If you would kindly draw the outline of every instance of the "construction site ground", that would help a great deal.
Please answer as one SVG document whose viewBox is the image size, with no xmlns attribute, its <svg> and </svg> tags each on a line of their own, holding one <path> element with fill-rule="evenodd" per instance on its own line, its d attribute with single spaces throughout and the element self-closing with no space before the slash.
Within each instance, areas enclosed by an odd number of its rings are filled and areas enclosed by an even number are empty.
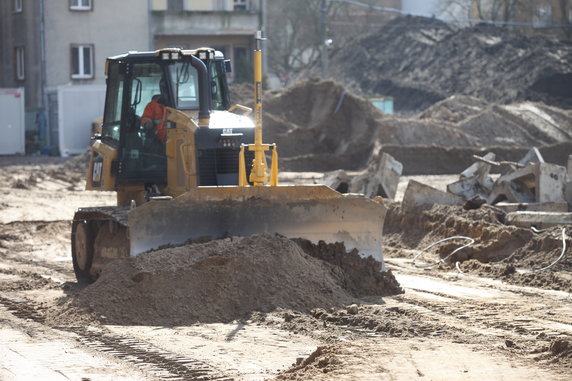
<svg viewBox="0 0 572 381">
<path fill-rule="evenodd" d="M 240 319 L 177 324 L 166 317 L 162 325 L 152 320 L 130 324 L 134 317 L 114 317 L 112 323 L 93 306 L 93 310 L 76 308 L 70 302 L 85 293 L 86 285 L 75 282 L 70 253 L 70 226 L 75 210 L 82 206 L 114 205 L 114 194 L 83 191 L 83 174 L 72 160 L 26 157 L 0 157 L 0 380 L 156 380 L 160 379 L 313 380 L 569 380 L 572 372 L 572 296 L 570 292 L 570 257 L 549 272 L 559 274 L 559 289 L 551 289 L 549 282 L 537 288 L 478 271 L 457 271 L 454 266 L 441 265 L 426 270 L 411 263 L 417 252 L 407 239 L 419 235 L 415 224 L 399 233 L 387 226 L 386 261 L 404 292 L 390 296 L 362 297 L 345 304 L 299 308 L 280 308 L 264 312 L 255 311 Z M 454 178 L 450 176 L 415 176 L 417 180 L 442 188 Z M 286 182 L 319 180 L 319 174 L 283 173 Z M 402 196 L 408 177 L 401 178 L 397 199 Z M 438 257 L 428 252 L 423 258 L 429 262 Z M 502 235 L 490 234 L 490 240 L 507 239 Z M 319 291 L 307 289 L 304 297 Z M 161 287 L 148 291 L 160 293 Z M 387 223 L 399 220 L 389 217 Z"/>
</svg>

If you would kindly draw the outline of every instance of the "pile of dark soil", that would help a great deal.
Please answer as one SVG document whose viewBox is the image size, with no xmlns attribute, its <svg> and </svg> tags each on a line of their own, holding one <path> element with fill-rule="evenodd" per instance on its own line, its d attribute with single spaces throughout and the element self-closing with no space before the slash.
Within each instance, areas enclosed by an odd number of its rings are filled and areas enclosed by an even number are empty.
<svg viewBox="0 0 572 381">
<path fill-rule="evenodd" d="M 403 112 L 418 112 L 441 100 L 456 94 L 471 95 L 491 102 L 504 104 L 524 100 L 539 101 L 562 108 L 572 108 L 572 43 L 545 35 L 528 36 L 506 28 L 487 25 L 481 25 L 460 29 L 439 20 L 408 16 L 393 19 L 375 33 L 361 37 L 345 45 L 333 50 L 330 60 L 330 77 L 336 78 L 353 90 L 370 96 L 384 95 L 393 97 L 395 110 Z M 319 62 L 304 76 L 308 78 L 319 73 Z"/>
<path fill-rule="evenodd" d="M 295 242 L 283 237 L 273 237 L 264 235 L 247 238 L 233 238 L 169 248 L 142 254 L 136 257 L 115 261 L 112 266 L 105 267 L 98 280 L 75 296 L 67 308 L 84 308 L 104 316 L 106 322 L 117 324 L 177 325 L 198 322 L 227 322 L 248 317 L 253 311 L 268 312 L 281 308 L 307 312 L 316 307 L 326 308 L 354 303 L 360 295 L 384 295 L 402 292 L 391 273 L 379 273 L 379 263 L 365 260 L 361 268 L 366 271 L 352 271 L 352 265 L 360 264 L 358 253 L 345 254 L 352 257 L 341 266 L 335 265 L 308 255 Z M 306 250 L 319 253 L 323 251 L 324 247 L 313 249 L 305 243 Z M 342 248 L 336 247 L 336 256 Z"/>
<path fill-rule="evenodd" d="M 553 263 L 560 255 L 562 251 L 561 228 L 556 227 L 539 233 L 526 229 L 505 225 L 503 212 L 485 207 L 475 210 L 465 210 L 461 207 L 439 205 L 435 205 L 429 209 L 406 211 L 397 203 L 388 204 L 388 211 L 384 225 L 384 244 L 387 248 L 386 255 L 408 255 L 401 249 L 420 250 L 439 240 L 454 236 L 465 236 L 475 239 L 474 244 L 458 252 L 448 260 L 449 268 L 453 268 L 458 260 L 463 272 L 467 272 L 494 277 L 498 277 L 510 283 L 572 292 L 572 261 L 569 255 L 549 270 L 537 271 Z M 424 254 L 422 259 L 430 262 L 445 257 L 466 241 L 448 241 Z M 571 240 L 567 239 L 567 248 Z"/>
</svg>

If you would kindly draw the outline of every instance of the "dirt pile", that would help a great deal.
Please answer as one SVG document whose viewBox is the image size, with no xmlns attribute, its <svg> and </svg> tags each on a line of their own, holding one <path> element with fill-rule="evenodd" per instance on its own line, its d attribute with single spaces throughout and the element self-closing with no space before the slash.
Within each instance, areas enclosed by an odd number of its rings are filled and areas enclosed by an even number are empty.
<svg viewBox="0 0 572 381">
<path fill-rule="evenodd" d="M 343 268 L 309 256 L 294 242 L 283 237 L 254 236 L 249 238 L 233 238 L 169 248 L 114 262 L 113 266 L 105 267 L 98 281 L 82 290 L 71 303 L 69 307 L 87 308 L 102 316 L 107 323 L 122 324 L 176 325 L 198 322 L 226 322 L 247 317 L 254 311 L 267 312 L 280 308 L 308 311 L 313 308 L 339 306 L 355 302 L 357 296 L 365 294 L 383 295 L 402 291 L 391 287 L 398 287 L 391 273 L 373 274 L 373 270 L 360 276 L 370 281 L 363 281 Z M 367 283 L 368 288 L 359 288 L 360 282 Z M 347 283 L 356 287 L 346 287 Z"/>
<path fill-rule="evenodd" d="M 456 94 L 475 96 L 491 102 L 504 104 L 524 100 L 540 101 L 557 107 L 572 108 L 572 44 L 546 35 L 529 36 L 500 27 L 481 25 L 460 29 L 438 20 L 409 16 L 396 18 L 385 25 L 377 32 L 360 38 L 334 50 L 330 59 L 330 77 L 343 80 L 343 84 L 354 90 L 369 95 L 384 95 L 393 97 L 395 110 L 405 112 L 418 112 L 436 102 Z M 304 76 L 309 77 L 319 74 L 319 62 Z"/>
<path fill-rule="evenodd" d="M 251 107 L 253 103 L 254 95 L 254 89 L 252 84 L 248 83 L 240 83 L 238 84 L 234 83 L 229 85 L 230 99 L 232 105 L 238 104 Z"/>
<path fill-rule="evenodd" d="M 441 239 L 456 236 L 465 236 L 475 239 L 475 244 L 459 251 L 448 260 L 449 269 L 454 267 L 456 262 L 460 262 L 461 271 L 501 278 L 510 283 L 533 286 L 555 290 L 572 291 L 572 261 L 566 257 L 549 270 L 537 271 L 555 262 L 563 250 L 560 228 L 554 228 L 537 233 L 527 229 L 504 225 L 504 214 L 501 210 L 485 207 L 474 210 L 465 210 L 461 207 L 435 205 L 429 209 L 406 211 L 397 203 L 392 203 L 389 208 L 384 225 L 384 244 L 387 249 L 385 255 L 409 255 L 401 249 L 420 250 Z M 467 241 L 447 241 L 419 257 L 417 261 L 431 263 L 449 255 Z M 571 244 L 567 238 L 567 245 Z"/>
<path fill-rule="evenodd" d="M 309 81 L 291 87 L 279 94 L 265 100 L 264 110 L 265 140 L 278 143 L 282 167 L 292 170 L 321 171 L 341 168 L 354 169 L 361 167 L 366 163 L 378 130 L 383 114 L 366 100 L 346 91 L 340 86 L 331 81 Z"/>
<path fill-rule="evenodd" d="M 375 148 L 384 145 L 410 146 L 420 144 L 450 147 L 455 146 L 477 146 L 477 139 L 458 129 L 450 123 L 444 123 L 430 119 L 392 117 L 384 114 L 376 108 L 367 100 L 349 91 L 332 81 L 311 80 L 293 86 L 266 100 L 264 117 L 265 133 L 265 140 L 276 142 L 279 148 L 282 167 L 288 170 L 317 171 L 328 171 L 338 169 L 357 170 L 363 168 L 372 157 Z"/>
<path fill-rule="evenodd" d="M 572 140 L 572 111 L 551 107 L 541 103 L 525 102 L 508 105 L 502 105 L 490 104 L 478 98 L 463 96 L 453 96 L 432 106 L 420 115 L 421 120 L 432 120 L 436 123 L 446 121 L 453 123 L 455 128 L 475 138 L 478 146 L 488 146 L 507 145 L 514 146 L 537 146 L 548 145 Z"/>
<path fill-rule="evenodd" d="M 467 96 L 453 96 L 435 104 L 417 117 L 396 117 L 383 114 L 367 100 L 349 91 L 333 81 L 311 80 L 299 83 L 266 99 L 264 109 L 265 140 L 278 143 L 282 169 L 300 171 L 361 170 L 377 158 L 380 150 L 388 153 L 404 164 L 404 174 L 435 173 L 454 173 L 460 171 L 472 163 L 472 154 L 486 150 L 495 152 L 500 160 L 515 160 L 532 146 L 545 146 L 570 141 L 572 137 L 572 112 L 538 103 L 526 102 L 502 106 L 489 103 L 481 99 Z M 565 149 L 557 161 L 550 162 L 561 164 L 566 162 L 567 154 Z"/>
</svg>

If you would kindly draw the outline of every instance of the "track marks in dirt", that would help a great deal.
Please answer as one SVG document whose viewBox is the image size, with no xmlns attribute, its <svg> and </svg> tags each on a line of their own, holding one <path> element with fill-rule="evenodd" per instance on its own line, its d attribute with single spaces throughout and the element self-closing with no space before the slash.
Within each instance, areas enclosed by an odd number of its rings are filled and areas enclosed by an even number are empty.
<svg viewBox="0 0 572 381">
<path fill-rule="evenodd" d="M 56 331 L 65 331 L 74 334 L 77 341 L 90 348 L 116 358 L 130 363 L 138 367 L 145 372 L 164 380 L 178 380 L 182 379 L 227 381 L 231 379 L 202 362 L 194 359 L 187 358 L 161 350 L 151 345 L 132 338 L 113 334 L 103 327 L 64 326 L 66 327 L 51 327 Z M 11 314 L 21 319 L 45 325 L 46 321 L 46 308 L 23 298 L 1 294 L 0 299 L 0 305 L 4 306 Z"/>
</svg>

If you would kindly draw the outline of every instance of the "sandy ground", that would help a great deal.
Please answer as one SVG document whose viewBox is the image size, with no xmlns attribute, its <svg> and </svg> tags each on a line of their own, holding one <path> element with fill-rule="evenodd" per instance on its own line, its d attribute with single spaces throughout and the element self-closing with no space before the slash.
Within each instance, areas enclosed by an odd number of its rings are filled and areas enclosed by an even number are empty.
<svg viewBox="0 0 572 381">
<path fill-rule="evenodd" d="M 77 206 L 113 205 L 114 195 L 81 191 L 81 174 L 75 173 L 71 182 L 45 175 L 51 169 L 59 174 L 59 163 L 24 162 L 25 158 L 0 161 L 0 315 L 0 380 L 48 379 L 103 380 L 213 379 L 261 380 L 277 378 L 287 380 L 460 380 L 568 380 L 572 371 L 572 298 L 571 293 L 510 284 L 495 279 L 443 269 L 424 270 L 411 265 L 411 253 L 405 248 L 392 248 L 387 263 L 406 292 L 397 296 L 361 298 L 355 305 L 313 309 L 309 312 L 281 309 L 268 313 L 254 313 L 248 318 L 227 323 L 195 324 L 180 326 L 138 325 L 109 325 L 102 319 L 73 312 L 66 318 L 73 324 L 59 325 L 48 317 L 61 312 L 60 307 L 86 286 L 76 283 L 72 268 L 69 243 L 70 220 Z M 425 177 L 424 181 L 442 188 L 451 178 Z M 290 181 L 298 176 L 309 182 L 318 181 L 319 174 L 290 175 Z M 402 179 L 401 195 L 406 179 Z"/>
</svg>

